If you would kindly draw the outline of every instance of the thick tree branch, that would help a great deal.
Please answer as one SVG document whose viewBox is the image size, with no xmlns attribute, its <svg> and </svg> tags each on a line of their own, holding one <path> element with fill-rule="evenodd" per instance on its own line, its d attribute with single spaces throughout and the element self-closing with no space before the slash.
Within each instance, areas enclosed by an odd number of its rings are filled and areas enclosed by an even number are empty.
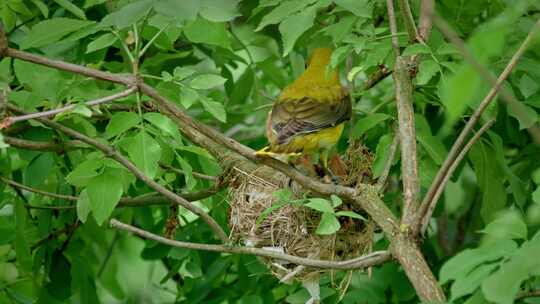
<svg viewBox="0 0 540 304">
<path fill-rule="evenodd" d="M 498 93 L 507 77 L 508 77 L 531 42 L 533 36 L 540 26 L 540 20 L 529 33 L 527 37 L 513 56 L 503 71 L 495 81 L 491 89 L 470 118 L 454 143 L 448 155 L 432 183 L 422 202 L 418 214 L 418 227 L 415 229 L 421 230 L 420 224 L 430 220 L 425 218 L 431 205 L 434 206 L 434 197 L 450 168 L 460 153 L 461 148 L 469 134 L 472 130 L 474 126 L 479 120 L 482 114 Z M 458 46 L 467 60 L 477 68 L 484 69 L 466 49 L 465 45 L 461 40 L 449 27 L 442 19 L 436 17 L 436 24 L 446 37 Z M 491 75 L 488 71 L 486 75 Z"/>
<path fill-rule="evenodd" d="M 227 242 L 228 238 L 224 231 L 214 219 L 200 208 L 192 204 L 188 201 L 162 186 L 147 176 L 130 161 L 113 148 L 89 137 L 70 128 L 64 126 L 59 123 L 41 117 L 35 119 L 52 128 L 60 131 L 70 136 L 94 147 L 101 151 L 107 156 L 117 161 L 125 167 L 139 179 L 145 183 L 150 187 L 164 196 L 171 201 L 185 208 L 199 216 L 202 220 L 206 222 L 223 242 Z M 8 104 L 8 108 L 23 114 L 25 112 L 12 105 Z"/>
<path fill-rule="evenodd" d="M 0 124 L 0 130 L 8 127 L 12 124 L 18 122 L 32 119 L 42 117 L 46 117 L 51 116 L 68 111 L 73 109 L 79 105 L 90 106 L 94 106 L 108 102 L 128 96 L 137 91 L 137 87 L 130 87 L 130 88 L 112 95 L 100 98 L 93 100 L 80 104 L 71 104 L 66 106 L 51 110 L 33 113 L 18 116 L 6 117 Z"/>
<path fill-rule="evenodd" d="M 244 247 L 208 244 L 195 243 L 172 240 L 163 237 L 141 229 L 134 226 L 123 223 L 115 219 L 111 219 L 110 222 L 111 227 L 130 232 L 144 238 L 156 241 L 174 247 L 227 253 L 242 254 L 247 254 L 270 258 L 285 261 L 299 265 L 324 269 L 359 269 L 380 264 L 390 259 L 390 254 L 386 251 L 377 251 L 361 257 L 344 261 L 329 261 L 312 259 L 299 257 L 275 251 L 253 247 Z"/>
<path fill-rule="evenodd" d="M 482 126 L 480 130 L 472 137 L 455 159 L 442 179 L 441 182 L 435 192 L 433 198 L 424 215 L 421 221 L 421 228 L 420 233 L 425 234 L 430 219 L 438 201 L 443 192 L 446 185 L 448 181 L 457 167 L 461 162 L 464 158 L 472 146 L 479 140 L 481 135 L 486 131 L 495 123 L 494 118 Z"/>
<path fill-rule="evenodd" d="M 398 116 L 398 123 L 399 137 L 401 152 L 401 162 L 404 200 L 401 224 L 408 228 L 414 223 L 415 215 L 418 206 L 418 194 L 419 188 L 417 162 L 417 152 L 414 113 L 412 91 L 412 82 L 407 67 L 407 63 L 403 57 L 399 56 L 396 59 L 395 69 L 393 74 L 394 78 Z"/>
</svg>

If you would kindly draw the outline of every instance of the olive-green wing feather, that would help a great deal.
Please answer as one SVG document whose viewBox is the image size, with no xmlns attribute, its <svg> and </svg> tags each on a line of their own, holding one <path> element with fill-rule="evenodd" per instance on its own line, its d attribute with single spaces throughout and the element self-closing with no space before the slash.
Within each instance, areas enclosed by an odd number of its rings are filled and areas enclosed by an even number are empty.
<svg viewBox="0 0 540 304">
<path fill-rule="evenodd" d="M 288 142 L 296 135 L 316 132 L 326 128 L 330 128 L 350 119 L 352 111 L 352 106 L 348 95 L 344 95 L 339 101 L 333 102 L 323 102 L 308 98 L 304 98 L 295 100 L 287 99 L 276 102 L 273 107 L 270 119 L 271 126 L 273 131 L 276 135 L 277 144 L 283 144 Z"/>
</svg>

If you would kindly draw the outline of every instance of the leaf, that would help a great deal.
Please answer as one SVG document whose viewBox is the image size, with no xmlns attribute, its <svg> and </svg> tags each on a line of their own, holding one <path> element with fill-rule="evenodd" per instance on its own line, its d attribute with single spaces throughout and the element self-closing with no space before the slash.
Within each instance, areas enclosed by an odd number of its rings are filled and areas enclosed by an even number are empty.
<svg viewBox="0 0 540 304">
<path fill-rule="evenodd" d="M 116 36 L 110 33 L 107 33 L 100 36 L 88 44 L 86 52 L 87 54 L 101 49 L 106 48 L 112 45 L 116 42 L 117 38 Z"/>
<path fill-rule="evenodd" d="M 99 25 L 102 27 L 106 27 L 113 26 L 119 29 L 122 29 L 131 26 L 136 23 L 144 17 L 145 17 L 150 10 L 153 6 L 153 0 L 141 0 L 134 2 L 130 3 L 122 7 L 118 10 L 105 16 L 102 20 Z"/>
<path fill-rule="evenodd" d="M 540 186 L 537 186 L 535 191 L 532 194 L 532 200 L 537 203 L 540 204 Z"/>
<path fill-rule="evenodd" d="M 353 211 L 339 211 L 335 213 L 337 217 L 338 216 L 344 216 L 361 220 L 366 221 L 368 220 L 364 217 Z"/>
<path fill-rule="evenodd" d="M 199 100 L 205 109 L 207 111 L 214 117 L 217 119 L 222 122 L 226 122 L 226 112 L 224 107 L 222 103 L 213 100 L 207 97 L 201 96 Z"/>
<path fill-rule="evenodd" d="M 237 7 L 239 0 L 222 0 L 218 1 L 212 0 L 201 0 L 200 2 L 201 4 L 200 15 L 206 19 L 212 21 L 217 22 L 221 22 L 232 21 L 235 17 L 240 16 Z"/>
<path fill-rule="evenodd" d="M 59 248 L 52 253 L 50 268 L 48 270 L 48 277 L 49 279 L 45 286 L 49 294 L 56 299 L 63 301 L 68 299 L 71 295 L 71 284 L 72 278 L 70 270 L 72 265 Z"/>
<path fill-rule="evenodd" d="M 226 79 L 218 75 L 212 74 L 204 74 L 196 76 L 190 83 L 190 86 L 195 89 L 210 89 L 221 85 L 225 83 Z"/>
<path fill-rule="evenodd" d="M 361 137 L 364 133 L 371 129 L 380 123 L 388 119 L 393 118 L 390 115 L 382 113 L 375 113 L 367 116 L 357 121 L 356 125 L 354 126 L 353 133 L 353 139 L 357 139 Z"/>
<path fill-rule="evenodd" d="M 21 201 L 14 205 L 15 238 L 13 244 L 15 252 L 18 271 L 25 273 L 29 273 L 32 269 L 32 255 L 30 249 L 29 242 L 27 238 L 28 225 L 29 217 L 27 211 Z"/>
<path fill-rule="evenodd" d="M 325 212 L 326 213 L 322 213 L 321 219 L 318 226 L 316 230 L 316 234 L 323 235 L 329 235 L 334 233 L 338 231 L 341 227 L 339 222 L 334 214 Z"/>
<path fill-rule="evenodd" d="M 334 210 L 332 206 L 328 200 L 321 198 L 312 198 L 307 201 L 309 202 L 305 204 L 306 207 L 322 212 L 334 213 Z"/>
<path fill-rule="evenodd" d="M 91 179 L 86 188 L 86 191 L 91 204 L 90 206 L 94 217 L 99 226 L 112 214 L 122 195 L 123 191 L 122 182 L 114 175 L 105 170 L 105 172 Z"/>
<path fill-rule="evenodd" d="M 98 175 L 98 171 L 103 165 L 103 159 L 87 159 L 76 166 L 74 170 L 67 175 L 65 179 L 68 183 L 77 187 L 83 187 L 87 185 L 90 180 L 94 177 Z"/>
<path fill-rule="evenodd" d="M 291 15 L 297 12 L 302 10 L 309 5 L 315 3 L 317 0 L 290 0 L 282 2 L 275 8 L 269 13 L 264 16 L 255 31 L 259 31 L 268 25 L 272 24 L 276 24 L 281 22 Z"/>
<path fill-rule="evenodd" d="M 423 115 L 415 114 L 416 128 L 416 135 L 418 140 L 422 146 L 428 153 L 437 165 L 441 165 L 445 158 L 448 153 L 445 147 L 440 139 L 432 135 L 431 129 L 427 121 Z"/>
<path fill-rule="evenodd" d="M 38 48 L 52 43 L 58 41 L 65 36 L 82 28 L 95 23 L 96 22 L 60 17 L 62 18 L 53 18 L 42 21 L 33 26 L 30 31 L 23 40 L 20 45 L 21 49 Z"/>
<path fill-rule="evenodd" d="M 187 24 L 184 28 L 184 33 L 189 41 L 196 43 L 202 43 L 219 46 L 228 49 L 230 48 L 230 39 L 226 30 L 224 23 L 212 22 L 200 17 L 194 21 Z"/>
<path fill-rule="evenodd" d="M 201 7 L 200 1 L 196 0 L 160 0 L 155 2 L 154 9 L 160 14 L 174 18 L 178 21 L 190 21 L 196 19 Z"/>
<path fill-rule="evenodd" d="M 161 130 L 166 134 L 176 139 L 180 139 L 181 136 L 177 126 L 171 119 L 159 113 L 144 113 L 143 118 L 148 121 L 157 127 Z"/>
<path fill-rule="evenodd" d="M 496 242 L 474 249 L 465 249 L 448 260 L 441 268 L 439 278 L 439 283 L 444 284 L 450 280 L 465 279 L 470 272 L 477 266 L 487 262 L 495 261 L 513 254 L 517 249 L 517 244 L 511 240 L 501 240 L 500 242 Z"/>
<path fill-rule="evenodd" d="M 339 206 L 343 203 L 341 199 L 339 199 L 341 198 L 335 195 L 333 193 L 330 198 L 331 198 L 332 206 L 334 208 L 338 207 Z"/>
<path fill-rule="evenodd" d="M 427 45 L 418 43 L 416 44 L 414 44 L 407 46 L 403 52 L 402 56 L 410 56 L 418 54 L 429 54 L 431 53 L 431 49 Z"/>
<path fill-rule="evenodd" d="M 479 266 L 470 272 L 465 279 L 458 280 L 452 285 L 451 290 L 451 300 L 454 300 L 466 295 L 471 294 L 478 288 L 479 288 L 484 280 L 499 266 L 496 262 L 491 264 L 483 264 Z"/>
<path fill-rule="evenodd" d="M 300 36 L 313 25 L 314 20 L 316 15 L 316 11 L 314 7 L 312 7 L 307 9 L 296 14 L 290 16 L 285 19 L 279 26 L 279 30 L 281 34 L 283 42 L 283 56 L 286 56 L 293 48 L 295 43 Z"/>
<path fill-rule="evenodd" d="M 63 88 L 65 87 L 66 82 L 58 70 L 38 65 L 28 62 L 20 60 L 14 60 L 14 70 L 18 80 L 39 97 L 53 101 L 57 101 Z"/>
<path fill-rule="evenodd" d="M 538 115 L 534 109 L 520 102 L 515 102 L 507 105 L 508 113 L 513 117 L 517 119 L 519 123 L 519 129 L 521 130 L 529 128 L 536 124 L 538 120 Z"/>
<path fill-rule="evenodd" d="M 514 211 L 505 211 L 499 215 L 480 232 L 482 232 L 498 239 L 527 239 L 527 227 L 524 222 L 521 216 L 518 212 Z"/>
<path fill-rule="evenodd" d="M 334 1 L 338 6 L 342 7 L 347 10 L 359 17 L 370 18 L 372 17 L 373 6 L 373 2 L 369 0 L 334 0 Z"/>
<path fill-rule="evenodd" d="M 419 71 L 416 77 L 417 83 L 419 85 L 424 85 L 426 84 L 440 71 L 438 63 L 433 60 L 429 59 L 430 60 L 424 60 L 420 63 L 419 67 Z"/>
<path fill-rule="evenodd" d="M 81 19 L 87 20 L 86 19 L 86 17 L 84 11 L 82 10 L 70 1 L 68 0 L 54 0 L 54 1 L 65 9 L 70 12 L 74 15 Z"/>
<path fill-rule="evenodd" d="M 191 88 L 187 87 L 182 87 L 180 91 L 180 103 L 187 109 L 191 107 L 196 100 L 200 98 L 200 97 L 197 91 Z"/>
<path fill-rule="evenodd" d="M 91 202 L 86 189 L 85 189 L 80 192 L 78 199 L 76 203 L 77 217 L 82 223 L 86 223 L 87 218 L 91 210 Z"/>
<path fill-rule="evenodd" d="M 539 167 L 537 168 L 536 168 L 534 172 L 532 174 L 532 180 L 533 180 L 535 184 L 540 185 L 540 167 Z"/>
<path fill-rule="evenodd" d="M 158 142 L 149 135 L 146 132 L 142 131 L 135 136 L 132 141 L 128 148 L 128 153 L 129 157 L 138 168 L 146 175 L 151 179 L 155 178 L 159 167 L 158 162 L 160 160 L 162 151 L 161 147 Z"/>
<path fill-rule="evenodd" d="M 52 171 L 55 164 L 55 161 L 51 152 L 45 152 L 40 154 L 31 161 L 26 167 L 24 171 L 24 184 L 30 187 L 35 187 L 39 186 L 50 176 Z"/>
<path fill-rule="evenodd" d="M 196 70 L 192 68 L 188 67 L 176 67 L 173 71 L 174 79 L 178 81 L 184 80 L 186 78 L 196 73 Z"/>
<path fill-rule="evenodd" d="M 384 167 L 389 157 L 390 148 L 392 144 L 393 140 L 393 134 L 385 134 L 380 138 L 376 149 L 375 158 L 373 164 L 373 176 L 376 178 L 380 177 L 384 169 Z"/>
<path fill-rule="evenodd" d="M 112 116 L 107 125 L 105 130 L 105 134 L 106 138 L 110 138 L 118 135 L 123 133 L 138 124 L 140 119 L 138 115 L 132 112 L 117 112 Z"/>
</svg>

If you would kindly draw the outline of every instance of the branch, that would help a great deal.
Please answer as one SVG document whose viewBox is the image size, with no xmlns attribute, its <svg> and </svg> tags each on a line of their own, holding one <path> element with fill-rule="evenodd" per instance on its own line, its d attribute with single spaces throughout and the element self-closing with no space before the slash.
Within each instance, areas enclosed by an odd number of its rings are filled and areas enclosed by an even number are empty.
<svg viewBox="0 0 540 304">
<path fill-rule="evenodd" d="M 432 24 L 432 19 L 434 11 L 435 5 L 434 0 L 421 0 L 420 11 L 420 17 L 419 21 L 418 32 L 419 36 L 424 40 L 422 41 L 428 41 L 431 34 Z"/>
<path fill-rule="evenodd" d="M 130 232 L 143 238 L 156 241 L 160 243 L 175 247 L 182 248 L 227 253 L 244 254 L 248 254 L 275 259 L 281 260 L 300 265 L 324 269 L 358 269 L 380 264 L 390 259 L 390 254 L 386 251 L 377 251 L 361 257 L 344 261 L 334 261 L 318 260 L 299 257 L 271 250 L 252 247 L 244 247 L 220 245 L 195 243 L 179 241 L 168 239 L 128 224 L 123 223 L 115 219 L 110 219 L 110 226 L 113 228 Z"/>
<path fill-rule="evenodd" d="M 518 293 L 516 297 L 516 301 L 519 300 L 526 299 L 524 298 L 536 297 L 540 297 L 540 290 L 533 290 L 531 291 L 523 291 Z"/>
<path fill-rule="evenodd" d="M 117 161 L 125 167 L 139 179 L 156 191 L 164 196 L 171 201 L 185 208 L 199 216 L 202 220 L 206 222 L 210 227 L 223 242 L 227 242 L 228 238 L 224 231 L 214 219 L 200 208 L 192 204 L 180 196 L 172 192 L 148 177 L 130 161 L 113 148 L 89 137 L 70 128 L 64 126 L 58 123 L 45 118 L 40 117 L 35 119 L 50 127 L 58 130 L 70 136 L 94 147 L 103 152 L 107 156 Z M 8 108 L 18 112 L 23 113 L 25 112 L 12 105 L 8 104 Z"/>
<path fill-rule="evenodd" d="M 389 155 L 386 162 L 385 163 L 383 170 L 380 176 L 377 181 L 376 187 L 380 193 L 381 192 L 382 192 L 384 188 L 390 172 L 392 165 L 393 164 L 399 143 L 399 136 L 396 134 L 394 134 L 394 137 L 388 153 Z"/>
<path fill-rule="evenodd" d="M 370 75 L 368 79 L 364 82 L 363 86 L 363 90 L 367 90 L 373 87 L 392 73 L 393 72 L 386 67 L 387 66 L 381 65 L 377 71 Z"/>
<path fill-rule="evenodd" d="M 529 33 L 527 37 L 513 56 L 503 71 L 495 81 L 492 88 L 484 98 L 478 107 L 470 118 L 454 143 L 448 155 L 431 185 L 422 202 L 418 214 L 418 227 L 415 229 L 421 230 L 420 225 L 426 221 L 424 218 L 428 212 L 430 206 L 434 205 L 434 197 L 447 173 L 460 152 L 461 147 L 484 111 L 493 100 L 501 88 L 503 83 L 510 74 L 520 58 L 531 42 L 533 35 L 540 26 L 540 20 Z M 484 69 L 467 50 L 463 42 L 449 27 L 442 19 L 436 17 L 435 22 L 441 31 L 447 38 L 458 46 L 466 59 L 474 66 L 479 66 L 482 71 Z M 492 77 L 488 71 L 486 74 Z"/>
<path fill-rule="evenodd" d="M 422 38 L 418 33 L 414 19 L 408 0 L 398 0 L 402 14 L 404 23 L 407 31 L 409 35 L 409 40 L 412 41 L 424 42 Z"/>
<path fill-rule="evenodd" d="M 412 82 L 407 68 L 407 64 L 402 56 L 398 56 L 396 59 L 395 69 L 393 74 L 395 86 L 398 117 L 398 123 L 399 137 L 401 152 L 401 160 L 402 176 L 404 200 L 401 224 L 409 228 L 414 222 L 417 209 L 419 185 L 418 179 L 417 154 L 415 127 L 412 91 Z"/>
<path fill-rule="evenodd" d="M 386 0 L 387 11 L 388 15 L 389 23 L 390 28 L 392 37 L 391 38 L 391 43 L 396 57 L 400 55 L 399 43 L 397 33 L 397 24 L 395 14 L 394 6 L 393 4 L 393 0 Z"/>
<path fill-rule="evenodd" d="M 170 203 L 166 197 L 156 192 L 139 195 L 133 198 L 129 197 L 124 197 L 120 199 L 117 207 L 141 207 L 155 205 L 169 205 Z M 45 196 L 55 198 L 76 202 L 79 198 L 76 196 L 59 194 L 45 191 L 30 187 L 19 183 L 7 178 L 0 176 L 0 181 L 1 181 L 13 187 L 17 188 Z M 219 185 L 195 192 L 183 193 L 179 195 L 184 198 L 184 199 L 191 202 L 200 200 L 212 196 L 221 190 L 224 185 Z M 24 206 L 31 209 L 72 209 L 77 207 L 75 205 L 53 206 L 44 206 L 28 205 L 28 204 Z"/>
<path fill-rule="evenodd" d="M 70 234 L 79 227 L 80 223 L 79 221 L 75 221 L 77 222 L 67 225 L 66 226 L 66 227 L 62 229 L 56 230 L 52 232 L 45 237 L 39 240 L 33 245 L 30 248 L 31 251 L 33 251 L 40 246 L 45 243 L 56 238 L 65 233 L 69 235 Z"/>
<path fill-rule="evenodd" d="M 94 106 L 115 100 L 121 98 L 128 96 L 137 91 L 137 87 L 133 87 L 128 88 L 128 89 L 112 95 L 89 101 L 85 103 L 71 104 L 60 108 L 18 116 L 11 117 L 7 117 L 2 121 L 0 123 L 0 129 L 7 128 L 12 124 L 18 122 L 37 118 L 42 117 L 46 117 L 55 115 L 64 112 L 71 110 L 80 105 L 90 106 Z"/>
<path fill-rule="evenodd" d="M 60 153 L 70 150 L 79 148 L 83 148 L 84 143 L 80 141 L 76 140 L 67 141 L 63 142 L 49 142 L 35 141 L 17 138 L 9 136 L 4 136 L 4 141 L 11 146 L 22 149 L 36 151 L 48 151 Z"/>
<path fill-rule="evenodd" d="M 455 170 L 464 158 L 470 149 L 479 139 L 482 134 L 486 131 L 495 123 L 495 119 L 492 119 L 485 124 L 481 128 L 469 141 L 458 155 L 451 165 L 448 170 L 443 177 L 435 192 L 431 201 L 421 220 L 420 227 L 420 233 L 425 234 L 427 228 L 432 214 L 440 197 L 441 196 L 448 181 L 453 174 Z"/>
</svg>

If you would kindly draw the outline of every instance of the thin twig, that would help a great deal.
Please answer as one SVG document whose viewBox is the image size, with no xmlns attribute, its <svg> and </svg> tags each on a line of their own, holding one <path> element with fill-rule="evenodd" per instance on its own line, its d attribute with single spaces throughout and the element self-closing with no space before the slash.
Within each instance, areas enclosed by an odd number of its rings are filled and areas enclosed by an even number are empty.
<svg viewBox="0 0 540 304">
<path fill-rule="evenodd" d="M 409 35 L 409 39 L 410 41 L 414 41 L 423 42 L 423 39 L 419 36 L 411 9 L 408 0 L 398 0 L 402 14 L 404 23 L 407 31 Z"/>
<path fill-rule="evenodd" d="M 495 119 L 491 119 L 491 120 L 484 124 L 480 129 L 469 141 L 458 155 L 449 168 L 435 192 L 430 204 L 427 209 L 426 213 L 422 219 L 420 232 L 424 234 L 427 228 L 432 214 L 439 199 L 443 192 L 448 181 L 453 174 L 455 170 L 464 158 L 470 149 L 479 139 L 482 134 L 486 131 L 495 123 Z"/>
<path fill-rule="evenodd" d="M 540 20 L 529 33 L 527 37 L 513 56 L 488 93 L 470 118 L 454 143 L 450 151 L 422 201 L 418 214 L 418 225 L 417 229 L 422 229 L 421 225 L 427 221 L 424 217 L 426 217 L 430 206 L 434 205 L 433 199 L 447 173 L 460 152 L 461 147 L 484 111 L 493 100 L 501 88 L 503 83 L 510 74 L 529 45 L 535 32 L 540 26 Z M 444 26 L 448 24 L 442 23 L 441 18 L 436 18 L 436 24 L 442 32 L 449 40 L 454 41 L 451 34 L 452 32 L 448 32 L 449 27 Z M 472 56 L 470 60 L 476 61 Z M 457 37 L 460 42 L 462 40 Z M 465 53 L 463 53 L 466 59 Z"/>
<path fill-rule="evenodd" d="M 248 254 L 271 258 L 290 262 L 298 265 L 302 265 L 310 267 L 329 269 L 357 269 L 379 264 L 385 262 L 390 258 L 390 254 L 386 251 L 377 251 L 361 257 L 344 261 L 329 261 L 312 259 L 299 257 L 271 250 L 252 247 L 229 246 L 223 245 L 205 244 L 179 241 L 168 239 L 128 224 L 123 223 L 115 219 L 111 219 L 110 222 L 111 227 L 133 233 L 143 238 L 153 240 L 171 246 L 181 248 L 219 252 L 225 253 Z"/>
<path fill-rule="evenodd" d="M 89 101 L 85 103 L 76 104 L 72 104 L 59 108 L 51 110 L 38 112 L 34 113 L 11 117 L 6 117 L 0 124 L 0 129 L 8 127 L 12 124 L 17 122 L 24 121 L 41 117 L 46 117 L 54 115 L 71 110 L 80 105 L 89 106 L 94 106 L 115 100 L 121 98 L 128 96 L 137 91 L 137 87 L 130 87 L 128 89 L 112 95 L 104 97 Z"/>
<path fill-rule="evenodd" d="M 169 205 L 170 203 L 166 197 L 156 192 L 153 192 L 140 195 L 132 198 L 130 197 L 122 197 L 119 202 L 117 207 L 141 207 L 155 205 Z M 0 176 L 0 181 L 1 181 L 13 187 L 49 197 L 71 201 L 76 201 L 79 199 L 77 196 L 58 194 L 41 190 L 24 185 L 7 178 Z M 194 192 L 189 192 L 180 194 L 181 197 L 188 201 L 197 201 L 212 196 L 221 190 L 222 184 L 218 187 L 210 187 L 210 188 Z M 59 210 L 64 209 L 72 209 L 77 207 L 73 205 L 39 206 L 26 204 L 25 207 L 32 209 L 55 209 Z"/>
<path fill-rule="evenodd" d="M 216 176 L 208 175 L 201 173 L 193 171 L 190 173 L 195 177 L 206 180 L 212 181 L 214 182 L 218 180 L 218 177 Z M 163 164 L 165 163 L 160 162 L 159 164 L 161 167 L 169 170 L 182 175 L 185 175 L 186 173 L 185 171 L 174 167 L 169 165 Z"/>
<path fill-rule="evenodd" d="M 43 244 L 58 237 L 64 233 L 69 235 L 70 234 L 80 226 L 80 222 L 76 221 L 75 223 L 70 224 L 66 224 L 66 227 L 63 228 L 58 230 L 55 230 L 43 238 L 39 240 L 33 245 L 30 248 L 31 251 L 33 251 L 37 248 L 41 246 Z"/>
<path fill-rule="evenodd" d="M 82 141 L 96 148 L 101 151 L 107 156 L 117 161 L 125 167 L 139 179 L 174 203 L 178 204 L 199 216 L 203 221 L 207 223 L 210 227 L 223 242 L 227 242 L 228 238 L 224 231 L 214 219 L 202 209 L 192 204 L 185 199 L 162 186 L 147 176 L 128 159 L 121 154 L 112 147 L 102 143 L 63 125 L 45 118 L 40 117 L 35 119 L 52 128 L 60 131 L 74 138 Z M 10 109 L 21 113 L 25 113 L 22 110 L 12 105 L 8 105 Z"/>
<path fill-rule="evenodd" d="M 525 291 L 519 292 L 516 296 L 516 301 L 519 300 L 526 299 L 524 298 L 536 297 L 540 297 L 540 290 L 533 290 L 531 291 Z"/>
<path fill-rule="evenodd" d="M 399 136 L 396 134 L 394 134 L 394 137 L 388 152 L 388 157 L 384 165 L 383 171 L 382 172 L 377 181 L 376 187 L 380 193 L 381 192 L 382 192 L 386 183 L 387 180 L 396 155 L 397 149 L 399 142 Z"/>
<path fill-rule="evenodd" d="M 381 65 L 380 65 L 378 70 L 369 76 L 362 86 L 363 90 L 367 90 L 373 87 L 377 84 L 383 80 L 393 72 L 386 67 L 387 66 Z"/>
<path fill-rule="evenodd" d="M 393 0 L 386 0 L 387 9 L 388 15 L 388 19 L 391 32 L 392 36 L 391 40 L 392 46 L 393 49 L 396 57 L 400 55 L 399 43 L 397 33 L 397 24 L 396 20 L 394 7 L 393 2 Z"/>
<path fill-rule="evenodd" d="M 14 147 L 27 150 L 38 151 L 50 151 L 60 153 L 70 150 L 75 149 L 81 149 L 88 147 L 80 141 L 74 140 L 62 142 L 46 142 L 29 140 L 17 138 L 9 136 L 4 136 L 4 142 Z"/>
<path fill-rule="evenodd" d="M 421 38 L 426 42 L 429 38 L 431 33 L 432 25 L 432 19 L 435 7 L 435 3 L 434 0 L 421 0 L 420 11 L 420 16 L 419 20 L 418 33 Z"/>
</svg>

